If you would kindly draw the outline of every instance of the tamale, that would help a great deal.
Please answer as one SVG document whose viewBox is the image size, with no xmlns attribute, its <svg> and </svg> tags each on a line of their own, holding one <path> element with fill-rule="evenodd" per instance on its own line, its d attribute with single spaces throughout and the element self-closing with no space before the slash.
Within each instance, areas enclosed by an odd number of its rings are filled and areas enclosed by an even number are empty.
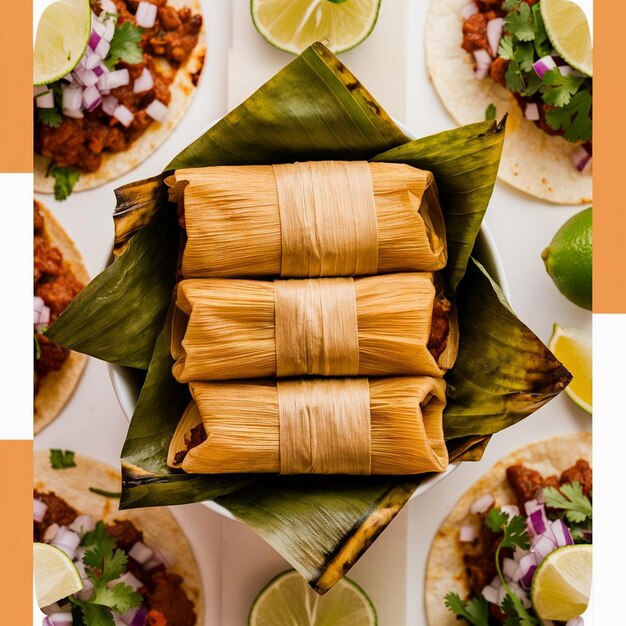
<svg viewBox="0 0 626 626">
<path fill-rule="evenodd" d="M 445 226 L 432 173 L 403 164 L 338 161 L 315 161 L 282 165 L 222 166 L 178 170 L 165 181 L 170 187 L 170 199 L 179 205 L 179 222 L 186 231 L 186 242 L 182 256 L 181 271 L 184 278 L 235 277 L 311 277 L 364 275 L 405 271 L 436 271 L 445 267 L 447 259 Z"/>
<path fill-rule="evenodd" d="M 454 364 L 458 348 L 458 329 L 454 306 L 443 294 L 437 275 L 429 273 L 407 273 L 355 278 L 331 278 L 265 281 L 239 279 L 192 279 L 179 282 L 172 324 L 171 352 L 174 359 L 173 374 L 179 382 L 313 375 L 336 376 L 426 375 L 439 377 Z"/>
<path fill-rule="evenodd" d="M 428 377 L 398 377 L 375 379 L 316 379 L 277 381 L 244 381 L 189 384 L 193 399 L 175 431 L 168 453 L 168 465 L 193 473 L 245 473 L 408 474 L 445 470 L 449 461 L 443 433 L 442 416 L 445 405 L 445 380 Z"/>
</svg>

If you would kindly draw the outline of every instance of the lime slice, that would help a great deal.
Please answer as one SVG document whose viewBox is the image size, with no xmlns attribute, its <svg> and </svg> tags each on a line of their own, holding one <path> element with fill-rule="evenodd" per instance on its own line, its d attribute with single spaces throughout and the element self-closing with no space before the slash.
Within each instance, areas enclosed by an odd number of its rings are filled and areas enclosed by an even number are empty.
<svg viewBox="0 0 626 626">
<path fill-rule="evenodd" d="M 570 372 L 574 377 L 565 392 L 578 406 L 590 414 L 592 413 L 592 342 L 590 334 L 575 328 L 562 326 L 555 324 L 553 328 L 553 333 L 549 343 L 549 348 L 557 358 Z"/>
<path fill-rule="evenodd" d="M 533 606 L 540 618 L 545 619 L 567 621 L 581 615 L 587 609 L 591 589 L 592 573 L 592 545 L 570 545 L 556 550 L 548 555 L 541 563 L 534 574 L 531 590 L 531 598 Z"/>
<path fill-rule="evenodd" d="M 41 17 L 37 30 L 34 53 L 34 68 L 33 85 L 49 84 L 63 77 L 74 69 L 83 55 L 88 44 L 91 32 L 91 13 L 89 0 L 58 0 L 46 8 Z"/>
<path fill-rule="evenodd" d="M 34 543 L 34 574 L 37 600 L 39 607 L 46 607 L 69 595 L 77 592 L 83 589 L 83 583 L 79 573 L 72 561 L 65 552 L 54 546 L 42 543 Z"/>
<path fill-rule="evenodd" d="M 593 76 L 593 52 L 589 27 L 587 20 L 583 11 L 578 5 L 568 0 L 541 0 L 540 9 L 549 39 L 560 56 L 571 66 L 589 76 Z"/>
<path fill-rule="evenodd" d="M 277 575 L 259 594 L 252 605 L 248 620 L 248 626 L 374 626 L 378 623 L 375 608 L 366 594 L 358 585 L 349 579 L 343 578 L 324 596 L 317 595 L 296 571 L 290 570 Z"/>
<path fill-rule="evenodd" d="M 380 0 L 347 0 L 340 2 L 333 0 L 251 0 L 251 11 L 254 24 L 261 35 L 271 44 L 280 49 L 293 53 L 298 54 L 314 42 L 319 41 L 328 47 L 332 52 L 337 53 L 353 48 L 367 38 L 375 26 L 378 16 Z"/>
</svg>

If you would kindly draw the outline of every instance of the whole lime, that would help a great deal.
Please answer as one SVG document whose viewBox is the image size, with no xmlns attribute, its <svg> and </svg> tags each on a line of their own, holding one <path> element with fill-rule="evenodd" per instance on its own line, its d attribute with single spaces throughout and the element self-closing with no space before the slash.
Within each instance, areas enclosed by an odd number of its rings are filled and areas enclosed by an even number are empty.
<svg viewBox="0 0 626 626">
<path fill-rule="evenodd" d="M 541 253 L 548 273 L 561 293 L 573 303 L 588 310 L 592 310 L 592 208 L 590 207 L 573 216 L 564 223 L 554 236 L 549 246 Z"/>
</svg>

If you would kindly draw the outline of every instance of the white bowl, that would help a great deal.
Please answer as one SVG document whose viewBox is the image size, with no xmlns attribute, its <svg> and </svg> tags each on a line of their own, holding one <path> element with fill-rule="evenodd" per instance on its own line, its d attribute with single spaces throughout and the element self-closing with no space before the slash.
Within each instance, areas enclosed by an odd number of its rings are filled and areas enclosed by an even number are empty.
<svg viewBox="0 0 626 626">
<path fill-rule="evenodd" d="M 135 369 L 109 363 L 108 369 L 115 393 L 125 415 L 130 420 L 137 403 L 145 374 Z M 476 241 L 473 254 L 484 266 L 491 276 L 501 287 L 508 298 L 508 288 L 500 255 L 494 240 L 487 226 L 483 224 Z M 410 499 L 415 498 L 428 490 L 459 467 L 460 463 L 451 463 L 444 472 L 433 474 L 422 481 Z M 229 511 L 212 501 L 204 501 L 204 505 L 230 519 L 236 519 Z M 398 125 L 409 138 L 416 138 L 415 134 L 402 124 L 396 121 Z M 107 267 L 113 260 L 112 249 L 105 264 Z M 212 122 L 201 134 L 216 123 Z"/>
</svg>

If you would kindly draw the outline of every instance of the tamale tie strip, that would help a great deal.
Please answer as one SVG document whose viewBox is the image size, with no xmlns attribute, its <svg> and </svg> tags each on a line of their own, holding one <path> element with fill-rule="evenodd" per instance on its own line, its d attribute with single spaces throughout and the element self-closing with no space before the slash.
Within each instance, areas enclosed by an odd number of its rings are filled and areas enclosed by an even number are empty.
<svg viewBox="0 0 626 626">
<path fill-rule="evenodd" d="M 371 425 L 369 380 L 363 378 L 347 380 L 321 379 L 277 382 L 279 414 L 280 458 L 280 474 L 314 473 L 319 474 L 371 474 Z"/>
<path fill-rule="evenodd" d="M 282 244 L 281 276 L 303 277 L 314 276 L 343 276 L 375 274 L 378 268 L 378 239 L 376 206 L 370 169 L 367 162 L 322 161 L 273 166 L 277 186 Z"/>
<path fill-rule="evenodd" d="M 355 286 L 352 278 L 334 278 L 328 279 L 284 280 L 274 282 L 275 290 L 274 314 L 275 318 L 276 376 L 283 377 L 313 374 L 339 376 L 350 376 L 359 374 L 359 344 Z"/>
</svg>

